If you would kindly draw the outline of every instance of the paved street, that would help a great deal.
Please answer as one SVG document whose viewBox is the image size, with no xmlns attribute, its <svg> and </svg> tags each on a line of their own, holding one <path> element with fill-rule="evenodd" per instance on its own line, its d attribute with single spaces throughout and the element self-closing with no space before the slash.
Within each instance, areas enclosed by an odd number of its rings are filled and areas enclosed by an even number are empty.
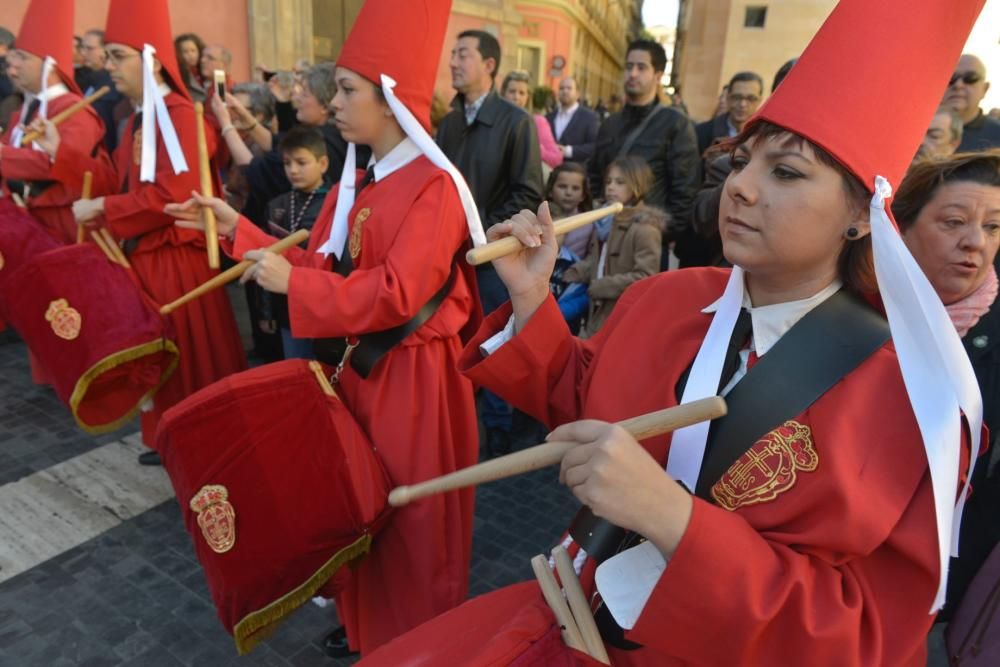
<svg viewBox="0 0 1000 667">
<path fill-rule="evenodd" d="M 96 439 L 81 432 L 50 390 L 31 383 L 25 346 L 10 332 L 0 333 L 0 667 L 57 667 L 251 665 L 296 666 L 350 664 L 329 659 L 321 652 L 320 641 L 335 622 L 332 612 L 307 603 L 273 637 L 248 656 L 240 658 L 215 615 L 202 574 L 165 475 L 158 469 L 141 470 L 134 462 L 139 446 L 135 424 Z M 529 557 L 551 548 L 577 507 L 574 500 L 557 484 L 554 469 L 481 487 L 477 494 L 471 591 L 473 595 L 531 577 Z"/>
</svg>

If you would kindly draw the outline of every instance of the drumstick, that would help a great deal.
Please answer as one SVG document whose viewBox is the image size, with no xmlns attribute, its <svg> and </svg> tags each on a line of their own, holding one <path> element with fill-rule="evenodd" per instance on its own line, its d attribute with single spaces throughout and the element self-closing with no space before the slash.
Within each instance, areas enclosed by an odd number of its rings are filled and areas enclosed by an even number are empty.
<svg viewBox="0 0 1000 667">
<path fill-rule="evenodd" d="M 125 268 L 131 270 L 131 265 L 118 243 L 106 228 L 99 228 L 99 232 L 114 256 L 117 262 Z"/>
<path fill-rule="evenodd" d="M 562 631 L 562 638 L 566 645 L 583 653 L 589 653 L 584 643 L 578 627 L 572 615 L 544 556 L 540 554 L 531 559 L 531 564 L 545 600 L 554 614 L 557 622 Z"/>
<path fill-rule="evenodd" d="M 469 250 L 466 255 L 467 262 L 472 265 L 479 265 L 516 252 L 524 247 L 518 239 L 513 236 L 509 236 Z M 576 229 L 595 222 L 607 216 L 620 212 L 623 208 L 622 203 L 615 203 L 599 209 L 582 213 L 564 218 L 555 223 L 555 235 L 560 236 Z"/>
<path fill-rule="evenodd" d="M 331 384 L 320 362 L 314 360 L 309 362 L 309 367 L 316 377 L 318 382 L 326 395 L 337 398 L 336 392 Z"/>
<path fill-rule="evenodd" d="M 102 86 L 89 96 L 80 100 L 56 115 L 49 120 L 53 125 L 57 126 L 82 109 L 99 99 L 110 91 L 110 86 Z M 32 142 L 44 136 L 44 131 L 31 131 L 24 134 L 20 146 L 22 147 L 30 145 Z"/>
<path fill-rule="evenodd" d="M 225 285 L 241 277 L 245 271 L 256 263 L 251 260 L 244 260 L 209 280 L 172 302 L 161 307 L 159 312 L 164 315 L 171 313 L 179 307 L 217 288 Z M 309 230 L 300 229 L 265 249 L 268 251 L 279 254 L 309 238 Z"/>
<path fill-rule="evenodd" d="M 389 503 L 393 506 L 403 506 L 414 500 L 430 495 L 475 485 L 537 470 L 560 462 L 565 454 L 576 443 L 560 442 L 547 442 L 542 444 L 462 469 L 443 476 L 412 485 L 396 487 L 389 495 Z M 717 395 L 622 421 L 617 423 L 638 440 L 661 435 L 692 424 L 717 418 L 726 414 L 726 403 Z"/>
<path fill-rule="evenodd" d="M 204 121 L 204 105 L 200 102 L 196 102 L 194 106 L 196 117 L 197 143 L 200 178 L 200 187 L 202 196 L 209 198 L 213 197 L 212 174 L 208 152 Z M 205 236 L 209 267 L 217 270 L 220 266 L 220 261 L 216 218 L 213 210 L 207 206 L 202 208 L 202 214 L 205 227 Z"/>
<path fill-rule="evenodd" d="M 102 251 L 110 262 L 117 264 L 119 264 L 118 260 L 106 243 L 104 239 L 97 230 L 91 229 L 89 232 L 92 240 Z"/>
<path fill-rule="evenodd" d="M 610 661 L 589 605 L 572 563 L 564 547 L 560 545 L 552 549 L 552 555 L 571 611 L 576 621 L 586 648 L 591 657 L 609 666 Z"/>
<path fill-rule="evenodd" d="M 18 194 L 12 191 L 11 196 L 14 202 L 19 208 L 26 209 L 26 205 L 23 198 Z"/>
<path fill-rule="evenodd" d="M 84 172 L 82 187 L 81 199 L 89 200 L 91 197 L 93 173 L 89 170 Z M 79 224 L 77 228 L 77 244 L 83 243 L 85 239 L 85 230 L 83 224 Z"/>
</svg>

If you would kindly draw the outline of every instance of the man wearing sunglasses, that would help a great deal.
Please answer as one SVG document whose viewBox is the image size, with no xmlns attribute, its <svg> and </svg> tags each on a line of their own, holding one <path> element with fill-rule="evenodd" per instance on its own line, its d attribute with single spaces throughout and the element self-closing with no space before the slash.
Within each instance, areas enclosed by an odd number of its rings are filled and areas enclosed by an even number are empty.
<svg viewBox="0 0 1000 667">
<path fill-rule="evenodd" d="M 1000 146 L 1000 122 L 984 114 L 979 105 L 989 88 L 985 66 L 979 58 L 970 54 L 963 54 L 960 59 L 946 91 L 942 105 L 955 111 L 964 123 L 962 143 L 958 147 L 958 152 L 977 151 Z"/>
</svg>

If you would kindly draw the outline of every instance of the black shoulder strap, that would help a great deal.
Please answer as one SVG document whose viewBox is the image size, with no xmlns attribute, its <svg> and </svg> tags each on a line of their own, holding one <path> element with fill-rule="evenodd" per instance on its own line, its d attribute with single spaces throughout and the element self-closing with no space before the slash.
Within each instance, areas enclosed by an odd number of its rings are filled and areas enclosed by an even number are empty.
<svg viewBox="0 0 1000 667">
<path fill-rule="evenodd" d="M 662 105 L 658 104 L 647 115 L 640 123 L 626 138 L 617 154 L 618 157 L 628 155 L 637 139 L 649 125 L 653 118 L 663 111 L 666 107 Z"/>
<path fill-rule="evenodd" d="M 753 367 L 726 397 L 728 414 L 713 423 L 705 459 L 702 465 L 696 495 L 710 500 L 710 489 L 740 457 L 760 438 L 778 426 L 802 412 L 888 341 L 891 335 L 886 320 L 860 298 L 842 289 L 805 315 Z"/>
</svg>

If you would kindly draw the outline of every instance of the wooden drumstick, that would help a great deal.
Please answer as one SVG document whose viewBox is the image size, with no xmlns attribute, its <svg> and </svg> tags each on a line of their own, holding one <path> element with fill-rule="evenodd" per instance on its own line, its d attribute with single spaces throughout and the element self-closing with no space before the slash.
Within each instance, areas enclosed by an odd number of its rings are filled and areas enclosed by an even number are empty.
<svg viewBox="0 0 1000 667">
<path fill-rule="evenodd" d="M 89 233 L 92 240 L 105 255 L 109 261 L 115 264 L 119 264 L 118 260 L 106 243 L 99 231 L 95 229 L 90 229 Z"/>
<path fill-rule="evenodd" d="M 547 442 L 542 444 L 462 469 L 443 476 L 412 485 L 396 487 L 389 495 L 389 503 L 393 506 L 403 506 L 414 500 L 430 495 L 476 485 L 540 469 L 560 462 L 567 451 L 576 445 L 568 442 Z M 638 440 L 664 434 L 695 423 L 714 419 L 726 415 L 726 403 L 717 395 L 622 421 L 617 423 Z"/>
<path fill-rule="evenodd" d="M 241 277 L 255 262 L 251 260 L 244 260 L 214 277 L 172 302 L 161 307 L 159 312 L 164 315 L 171 313 L 179 307 L 215 289 L 225 285 Z M 309 230 L 300 229 L 265 249 L 274 253 L 279 254 L 309 238 Z"/>
<path fill-rule="evenodd" d="M 81 199 L 89 200 L 91 198 L 93 174 L 90 170 L 84 172 L 82 187 Z M 85 239 L 85 233 L 84 224 L 82 223 L 77 226 L 77 244 L 83 243 Z"/>
<path fill-rule="evenodd" d="M 118 243 L 106 228 L 99 228 L 99 232 L 117 262 L 125 268 L 131 270 L 131 265 Z"/>
<path fill-rule="evenodd" d="M 467 262 L 472 265 L 479 265 L 516 252 L 524 247 L 516 237 L 509 236 L 469 250 L 466 255 Z M 595 222 L 609 215 L 613 215 L 621 211 L 624 206 L 620 203 L 615 203 L 598 209 L 563 218 L 555 223 L 555 235 L 558 237 L 576 229 Z"/>
<path fill-rule="evenodd" d="M 110 86 L 102 86 L 89 96 L 80 100 L 48 120 L 54 125 L 57 126 L 84 108 L 99 99 L 110 91 Z M 45 135 L 43 131 L 31 131 L 25 133 L 20 144 L 21 147 L 27 146 L 38 139 Z"/>
<path fill-rule="evenodd" d="M 610 660 L 605 648 L 591 610 L 571 560 L 564 547 L 560 545 L 552 550 L 553 559 L 571 611 L 574 617 L 587 650 L 591 657 L 606 665 L 610 665 Z"/>
<path fill-rule="evenodd" d="M 320 362 L 314 360 L 309 362 L 309 367 L 316 377 L 319 384 L 326 395 L 336 398 L 337 396 L 336 392 L 329 380 Z"/>
<path fill-rule="evenodd" d="M 208 151 L 204 119 L 204 105 L 197 101 L 194 105 L 196 120 L 197 143 L 201 194 L 207 198 L 213 197 L 212 173 Z M 201 209 L 205 228 L 205 237 L 209 268 L 216 269 L 220 268 L 220 259 L 216 216 L 210 207 L 206 206 Z"/>
<path fill-rule="evenodd" d="M 567 646 L 584 653 L 589 653 L 584 642 L 573 616 L 570 611 L 545 557 L 540 554 L 531 559 L 531 565 L 544 597 L 562 631 L 562 638 Z"/>
</svg>

